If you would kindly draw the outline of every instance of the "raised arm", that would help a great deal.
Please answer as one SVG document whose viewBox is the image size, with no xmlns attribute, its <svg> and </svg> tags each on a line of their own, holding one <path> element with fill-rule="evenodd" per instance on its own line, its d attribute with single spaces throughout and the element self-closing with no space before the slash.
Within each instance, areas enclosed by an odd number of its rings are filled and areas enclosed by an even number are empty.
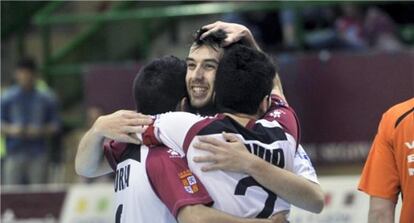
<svg viewBox="0 0 414 223">
<path fill-rule="evenodd" d="M 280 77 L 278 73 L 277 72 L 273 81 L 273 88 L 271 93 L 276 95 L 280 97 L 285 101 L 286 101 L 286 98 L 284 94 L 283 89 L 282 83 L 280 79 Z"/>
<path fill-rule="evenodd" d="M 224 31 L 227 35 L 227 37 L 223 42 L 223 47 L 227 46 L 233 43 L 241 41 L 241 43 L 261 51 L 260 47 L 259 46 L 255 40 L 250 30 L 246 27 L 240 24 L 223 22 L 221 21 L 217 21 L 217 22 L 206 25 L 201 28 L 209 30 L 200 37 L 203 38 L 216 31 L 220 30 Z"/>
<path fill-rule="evenodd" d="M 102 162 L 103 152 L 103 145 L 105 137 L 120 142 L 140 144 L 140 142 L 134 133 L 140 133 L 143 129 L 143 125 L 148 125 L 152 123 L 152 119 L 148 116 L 143 115 L 133 111 L 121 110 L 111 114 L 99 117 L 92 126 L 85 134 L 82 138 L 79 144 L 75 160 L 75 169 L 78 174 L 85 177 L 97 177 L 112 172 L 112 170 L 107 162 Z"/>
</svg>

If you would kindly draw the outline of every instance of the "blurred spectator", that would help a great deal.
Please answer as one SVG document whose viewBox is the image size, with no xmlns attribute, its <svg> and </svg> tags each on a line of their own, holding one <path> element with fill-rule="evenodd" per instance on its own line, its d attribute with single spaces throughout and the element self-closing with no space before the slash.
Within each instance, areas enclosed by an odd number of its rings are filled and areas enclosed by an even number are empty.
<svg viewBox="0 0 414 223">
<path fill-rule="evenodd" d="M 334 48 L 338 46 L 338 40 L 336 31 L 334 27 L 335 15 L 333 8 L 328 6 L 324 7 L 308 6 L 310 7 L 305 7 L 302 11 L 302 19 L 305 31 L 304 36 L 304 42 L 306 47 L 312 49 L 319 49 Z"/>
<path fill-rule="evenodd" d="M 5 157 L 4 170 L 4 184 L 41 183 L 45 183 L 46 179 L 47 165 L 47 139 L 54 134 L 58 132 L 60 124 L 58 114 L 57 102 L 55 97 L 50 90 L 39 90 L 36 86 L 36 63 L 31 59 L 23 59 L 17 65 L 14 76 L 17 83 L 4 92 L 1 99 L 1 120 L 2 122 L 1 129 L 6 141 L 6 147 L 7 153 Z"/>
<path fill-rule="evenodd" d="M 336 20 L 336 28 L 339 40 L 343 48 L 355 50 L 366 49 L 366 42 L 364 38 L 364 29 L 363 22 L 364 18 L 360 8 L 352 4 L 345 4 L 341 6 L 342 16 Z"/>
<path fill-rule="evenodd" d="M 297 20 L 296 22 L 297 15 L 296 10 L 293 9 L 289 7 L 283 7 L 285 8 L 281 9 L 279 14 L 282 31 L 283 37 L 283 44 L 285 49 L 297 49 L 298 47 L 298 41 L 296 31 L 296 26 Z"/>
<path fill-rule="evenodd" d="M 228 13 L 221 19 L 225 22 L 236 23 L 241 24 L 249 28 L 256 40 L 258 44 L 268 51 L 276 50 L 281 47 L 282 41 L 282 30 L 280 22 L 280 17 L 278 12 L 265 12 L 249 11 L 251 12 L 237 13 Z"/>
<path fill-rule="evenodd" d="M 400 42 L 396 36 L 396 26 L 394 22 L 389 15 L 377 7 L 373 6 L 375 7 L 370 7 L 367 11 L 365 18 L 364 25 L 364 29 L 368 42 L 370 46 L 376 49 L 385 50 L 398 50 L 402 48 L 402 46 Z"/>
</svg>

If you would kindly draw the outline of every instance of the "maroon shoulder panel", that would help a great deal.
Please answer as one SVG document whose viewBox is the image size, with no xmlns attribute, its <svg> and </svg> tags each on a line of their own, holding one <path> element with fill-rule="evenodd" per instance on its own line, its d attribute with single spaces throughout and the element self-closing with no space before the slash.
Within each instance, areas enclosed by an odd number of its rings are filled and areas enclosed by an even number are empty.
<svg viewBox="0 0 414 223">
<path fill-rule="evenodd" d="M 148 176 L 154 191 L 160 199 L 168 208 L 175 217 L 177 217 L 179 209 L 185 206 L 195 204 L 202 204 L 211 205 L 213 201 L 204 187 L 199 180 L 189 169 L 186 157 L 182 157 L 176 152 L 165 147 L 152 147 L 149 151 L 146 163 L 146 168 Z"/>
</svg>

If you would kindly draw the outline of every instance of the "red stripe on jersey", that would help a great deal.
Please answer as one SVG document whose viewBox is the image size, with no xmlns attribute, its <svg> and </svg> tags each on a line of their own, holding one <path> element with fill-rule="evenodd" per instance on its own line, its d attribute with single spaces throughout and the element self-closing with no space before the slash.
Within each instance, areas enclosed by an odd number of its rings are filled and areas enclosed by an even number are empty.
<svg viewBox="0 0 414 223">
<path fill-rule="evenodd" d="M 152 124 L 150 125 L 149 125 L 145 132 L 142 135 L 143 140 L 143 144 L 147 146 L 161 145 L 162 143 L 158 141 L 155 135 L 155 128 L 153 124 Z"/>
<path fill-rule="evenodd" d="M 115 171 L 118 163 L 120 162 L 121 156 L 122 154 L 125 150 L 127 146 L 127 143 L 117 142 L 113 140 L 109 140 L 111 141 L 106 141 L 104 144 L 104 155 L 112 169 Z"/>
<path fill-rule="evenodd" d="M 300 125 L 299 120 L 295 112 L 292 107 L 289 106 L 287 102 L 286 102 L 280 97 L 272 93 L 271 98 L 271 106 L 264 116 L 263 119 L 270 121 L 276 120 L 279 124 L 280 123 L 286 132 L 293 136 L 297 143 L 297 147 L 300 143 Z"/>
</svg>

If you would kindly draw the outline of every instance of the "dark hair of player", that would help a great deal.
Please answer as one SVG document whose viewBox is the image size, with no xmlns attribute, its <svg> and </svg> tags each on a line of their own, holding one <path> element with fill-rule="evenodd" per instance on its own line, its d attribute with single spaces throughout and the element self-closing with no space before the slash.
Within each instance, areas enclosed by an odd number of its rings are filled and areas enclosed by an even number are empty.
<svg viewBox="0 0 414 223">
<path fill-rule="evenodd" d="M 222 43 L 227 36 L 227 35 L 224 31 L 220 30 L 211 33 L 207 36 L 205 38 L 201 39 L 201 35 L 207 31 L 207 29 L 203 29 L 201 28 L 196 31 L 193 35 L 193 45 L 196 49 L 197 48 L 201 46 L 207 46 L 217 51 L 220 49 Z"/>
<path fill-rule="evenodd" d="M 273 85 L 273 79 L 275 76 L 275 66 L 270 59 L 270 58 L 263 53 L 240 44 L 233 44 L 225 49 L 223 57 L 221 60 L 216 73 L 215 82 L 215 102 L 219 112 L 241 113 L 246 114 L 253 115 L 257 113 L 260 104 L 266 95 L 270 95 Z"/>
<path fill-rule="evenodd" d="M 19 69 L 26 69 L 32 72 L 33 73 L 35 72 L 37 67 L 36 68 L 36 64 L 35 61 L 31 58 L 24 58 L 20 60 L 17 64 L 16 68 Z"/>
<path fill-rule="evenodd" d="M 186 63 L 174 56 L 167 56 L 153 60 L 142 68 L 135 78 L 133 90 L 137 111 L 142 113 L 151 115 L 168 112 L 169 111 L 174 111 L 178 103 L 186 94 L 185 78 L 186 72 Z"/>
</svg>

